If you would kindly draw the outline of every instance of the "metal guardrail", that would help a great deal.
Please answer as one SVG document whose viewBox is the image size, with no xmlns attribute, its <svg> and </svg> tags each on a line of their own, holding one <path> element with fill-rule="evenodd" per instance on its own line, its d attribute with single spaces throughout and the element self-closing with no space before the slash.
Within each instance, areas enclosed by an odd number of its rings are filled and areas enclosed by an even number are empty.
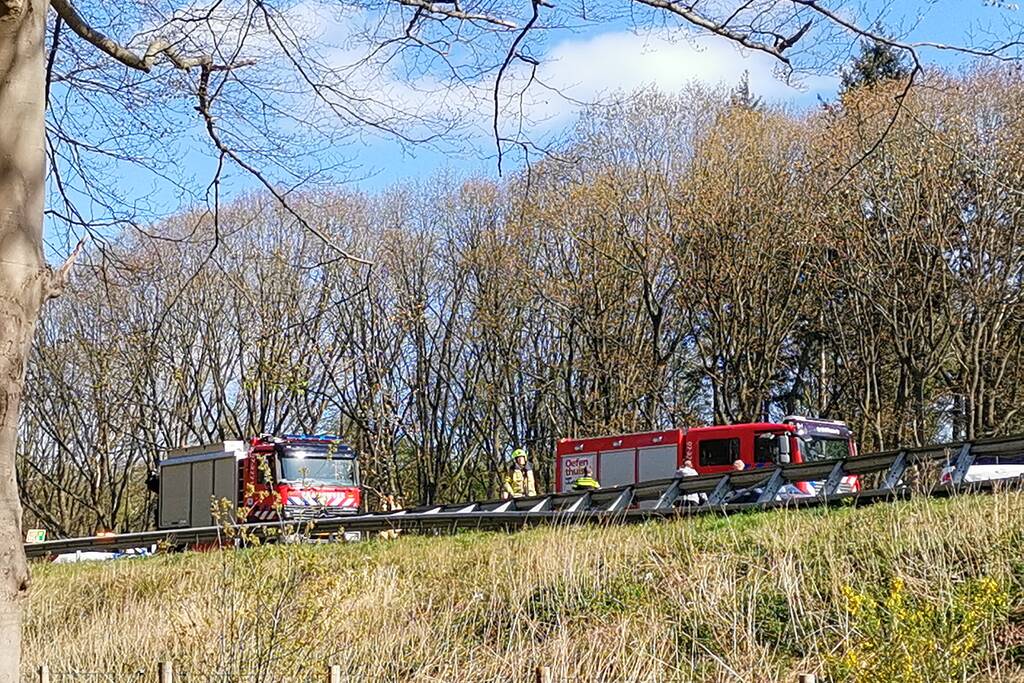
<svg viewBox="0 0 1024 683">
<path fill-rule="evenodd" d="M 903 482 L 910 469 L 922 465 L 950 468 L 948 482 L 932 481 L 926 493 L 940 497 L 968 488 L 991 489 L 991 482 L 967 486 L 964 481 L 968 469 L 980 459 L 1012 458 L 1024 465 L 1024 434 L 1016 436 L 881 452 L 833 460 L 750 469 L 744 471 L 694 477 L 661 479 L 590 491 L 541 495 L 501 501 L 477 501 L 319 519 L 311 522 L 277 521 L 131 533 L 110 536 L 62 539 L 24 545 L 28 557 L 37 558 L 78 551 L 109 551 L 165 544 L 176 546 L 214 543 L 232 538 L 243 539 L 248 535 L 272 537 L 285 531 L 328 535 L 345 531 L 374 532 L 397 530 L 511 529 L 540 524 L 614 522 L 621 523 L 705 513 L 727 513 L 783 507 L 797 508 L 854 503 L 864 504 L 904 497 L 908 494 Z M 838 493 L 844 477 L 869 475 L 884 472 L 879 488 L 849 493 Z M 784 486 L 817 481 L 818 495 L 793 497 L 779 495 Z M 702 502 L 691 503 L 695 493 Z"/>
</svg>

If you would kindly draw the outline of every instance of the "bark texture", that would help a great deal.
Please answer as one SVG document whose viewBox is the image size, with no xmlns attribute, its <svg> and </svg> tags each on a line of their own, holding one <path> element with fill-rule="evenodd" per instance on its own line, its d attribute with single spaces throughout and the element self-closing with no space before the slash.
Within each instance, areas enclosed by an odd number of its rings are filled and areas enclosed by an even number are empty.
<svg viewBox="0 0 1024 683">
<path fill-rule="evenodd" d="M 44 82 L 44 36 L 47 5 L 43 0 L 0 0 L 0 683 L 18 681 L 21 646 L 21 597 L 28 585 L 28 573 L 22 546 L 21 512 L 15 474 L 15 454 L 19 410 L 23 393 L 26 361 L 36 322 L 43 303 L 51 294 L 53 276 L 47 268 L 42 250 L 42 230 L 45 174 L 44 130 L 45 105 Z"/>
</svg>

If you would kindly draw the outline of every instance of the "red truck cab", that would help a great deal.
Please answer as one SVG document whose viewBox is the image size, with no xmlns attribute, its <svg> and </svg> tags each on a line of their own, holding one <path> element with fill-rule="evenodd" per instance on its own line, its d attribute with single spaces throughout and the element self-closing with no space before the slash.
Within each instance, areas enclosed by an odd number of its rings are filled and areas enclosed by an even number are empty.
<svg viewBox="0 0 1024 683">
<path fill-rule="evenodd" d="M 730 471 L 737 460 L 742 461 L 746 469 L 775 465 L 781 462 L 784 448 L 780 443 L 780 438 L 789 441 L 791 461 L 796 430 L 792 425 L 769 423 L 746 423 L 742 424 L 693 428 L 686 431 L 684 459 L 690 459 L 699 474 L 712 474 Z"/>
<path fill-rule="evenodd" d="M 334 436 L 286 435 L 282 437 L 258 437 L 250 440 L 249 455 L 242 463 L 242 508 L 249 510 L 248 518 L 251 522 L 283 518 L 287 520 L 303 520 L 321 517 L 332 517 L 357 513 L 362 505 L 358 465 L 354 451 Z"/>
</svg>

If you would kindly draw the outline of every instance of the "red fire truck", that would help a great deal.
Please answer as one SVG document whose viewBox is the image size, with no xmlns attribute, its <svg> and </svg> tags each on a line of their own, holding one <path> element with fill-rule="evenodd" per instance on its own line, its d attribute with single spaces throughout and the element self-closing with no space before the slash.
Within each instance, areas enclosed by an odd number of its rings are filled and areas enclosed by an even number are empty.
<svg viewBox="0 0 1024 683">
<path fill-rule="evenodd" d="M 160 462 L 158 476 L 159 528 L 164 529 L 210 526 L 216 522 L 210 508 L 212 501 L 227 500 L 233 515 L 240 511 L 244 518 L 238 521 L 300 520 L 340 516 L 358 512 L 362 503 L 358 464 L 355 452 L 334 436 L 286 435 L 281 437 L 261 436 L 245 441 L 226 441 L 169 451 Z"/>
<path fill-rule="evenodd" d="M 838 458 L 857 454 L 849 427 L 841 422 L 788 416 L 780 423 L 765 422 L 691 428 L 580 439 L 561 439 L 556 447 L 558 491 L 570 491 L 574 481 L 588 469 L 602 486 L 615 486 L 672 477 L 688 458 L 700 475 L 729 472 L 737 460 L 742 461 L 746 468 L 770 467 L 783 462 L 797 463 Z M 840 490 L 850 490 L 858 486 L 855 477 L 847 477 Z M 815 485 L 810 482 L 797 486 L 803 494 L 815 494 Z"/>
</svg>

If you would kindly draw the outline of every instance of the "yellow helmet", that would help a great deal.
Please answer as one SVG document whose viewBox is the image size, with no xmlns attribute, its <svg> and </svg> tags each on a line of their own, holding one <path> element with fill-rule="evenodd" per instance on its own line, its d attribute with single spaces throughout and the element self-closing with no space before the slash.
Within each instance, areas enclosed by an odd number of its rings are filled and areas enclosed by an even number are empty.
<svg viewBox="0 0 1024 683">
<path fill-rule="evenodd" d="M 511 455 L 512 460 L 514 461 L 521 457 L 525 459 L 528 459 L 527 453 L 524 449 L 518 448 L 513 451 Z"/>
</svg>

